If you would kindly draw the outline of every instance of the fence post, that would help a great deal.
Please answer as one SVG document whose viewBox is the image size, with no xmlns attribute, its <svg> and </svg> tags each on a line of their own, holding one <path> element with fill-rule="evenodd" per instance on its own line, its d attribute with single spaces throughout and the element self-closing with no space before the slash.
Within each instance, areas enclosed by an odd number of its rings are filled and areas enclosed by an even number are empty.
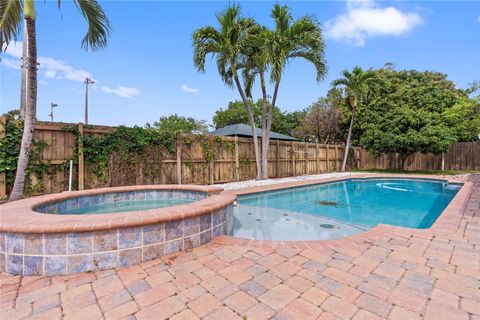
<svg viewBox="0 0 480 320">
<path fill-rule="evenodd" d="M 239 167 L 240 167 L 239 160 L 239 151 L 238 138 L 236 135 L 234 139 L 235 155 L 235 180 L 238 181 L 240 180 L 240 176 Z"/>
<path fill-rule="evenodd" d="M 4 171 L 0 173 L 0 199 L 6 197 L 6 172 Z M 0 138 L 5 136 L 6 134 L 5 129 L 6 131 L 6 117 L 1 116 L 0 119 Z"/>
<path fill-rule="evenodd" d="M 338 171 L 339 171 L 338 166 L 338 147 L 339 146 L 335 145 L 335 170 Z"/>
<path fill-rule="evenodd" d="M 291 158 L 292 172 L 292 176 L 295 176 L 296 171 L 295 156 L 295 145 L 293 140 L 291 143 Z"/>
<path fill-rule="evenodd" d="M 329 144 L 325 145 L 326 153 L 326 172 L 330 172 L 330 165 L 329 161 L 330 163 L 329 156 L 329 145 L 327 145 Z"/>
<path fill-rule="evenodd" d="M 210 159 L 209 168 L 210 184 L 214 184 L 215 183 L 214 168 L 214 162 L 215 162 L 213 158 L 213 155 L 211 161 Z"/>
<path fill-rule="evenodd" d="M 181 150 L 180 145 L 177 140 L 176 152 L 176 156 L 177 174 L 177 183 L 180 184 L 182 183 L 182 157 L 181 152 L 182 154 L 182 148 Z"/>
<path fill-rule="evenodd" d="M 84 128 L 83 123 L 78 123 L 78 130 L 79 134 L 78 139 L 78 190 L 84 190 L 84 159 L 83 146 Z"/>
<path fill-rule="evenodd" d="M 276 161 L 275 176 L 278 178 L 280 175 L 280 145 L 279 140 L 276 140 Z"/>
<path fill-rule="evenodd" d="M 304 157 L 305 163 L 305 174 L 307 175 L 309 174 L 308 165 L 308 144 L 309 143 L 305 142 L 305 153 Z"/>
<path fill-rule="evenodd" d="M 317 169 L 317 173 L 320 173 L 320 159 L 319 144 L 316 144 L 316 155 Z"/>
</svg>

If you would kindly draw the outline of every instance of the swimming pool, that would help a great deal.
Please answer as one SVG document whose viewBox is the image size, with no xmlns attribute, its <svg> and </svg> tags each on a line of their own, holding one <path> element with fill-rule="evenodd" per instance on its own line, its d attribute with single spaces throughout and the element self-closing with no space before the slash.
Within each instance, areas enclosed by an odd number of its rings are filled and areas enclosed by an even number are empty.
<svg viewBox="0 0 480 320">
<path fill-rule="evenodd" d="M 263 240 L 310 240 L 333 239 L 361 233 L 379 224 L 385 224 L 413 228 L 429 228 L 440 215 L 461 187 L 461 185 L 438 180 L 406 179 L 352 179 L 303 187 L 298 187 L 241 196 L 238 200 L 238 206 L 235 208 L 231 234 L 235 236 Z"/>
</svg>

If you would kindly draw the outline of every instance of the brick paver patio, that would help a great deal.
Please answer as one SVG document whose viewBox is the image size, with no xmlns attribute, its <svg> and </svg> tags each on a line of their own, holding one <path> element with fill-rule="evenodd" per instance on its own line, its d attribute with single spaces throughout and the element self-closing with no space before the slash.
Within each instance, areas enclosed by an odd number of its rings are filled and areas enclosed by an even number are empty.
<svg viewBox="0 0 480 320">
<path fill-rule="evenodd" d="M 1 275 L 0 319 L 4 320 L 27 319 L 219 319 L 352 319 L 451 319 L 480 320 L 480 175 L 470 177 L 476 184 L 457 231 L 444 234 L 421 232 L 380 232 L 367 234 L 362 241 L 339 243 L 311 248 L 284 245 L 275 247 L 239 244 L 228 237 L 217 238 L 214 242 L 191 251 L 150 261 L 128 268 L 56 277 L 26 277 Z"/>
</svg>

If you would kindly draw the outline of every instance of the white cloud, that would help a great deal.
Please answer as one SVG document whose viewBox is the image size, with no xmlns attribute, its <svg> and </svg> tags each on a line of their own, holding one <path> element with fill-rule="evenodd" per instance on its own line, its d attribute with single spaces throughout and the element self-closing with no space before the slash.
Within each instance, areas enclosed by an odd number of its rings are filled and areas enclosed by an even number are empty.
<svg viewBox="0 0 480 320">
<path fill-rule="evenodd" d="M 16 59 L 11 59 L 3 57 L 2 58 L 1 62 L 2 66 L 13 69 L 20 70 L 21 68 L 20 69 L 21 64 L 20 60 Z"/>
<path fill-rule="evenodd" d="M 101 88 L 103 92 L 115 94 L 115 95 L 132 99 L 135 96 L 140 94 L 140 90 L 137 88 L 133 87 L 129 87 L 119 86 L 116 88 L 112 88 L 104 86 L 101 87 Z"/>
<path fill-rule="evenodd" d="M 326 31 L 326 36 L 338 40 L 344 40 L 356 46 L 364 46 L 367 38 L 383 36 L 398 36 L 411 30 L 422 22 L 422 18 L 416 12 L 404 12 L 394 7 L 379 7 L 373 0 L 361 1 L 350 1 L 347 1 L 347 11 L 330 20 L 325 23 Z"/>
<path fill-rule="evenodd" d="M 181 86 L 181 90 L 188 93 L 196 93 L 200 91 L 201 90 L 197 88 L 193 88 L 187 85 L 188 84 L 184 84 Z"/>
<path fill-rule="evenodd" d="M 38 56 L 38 60 L 39 66 L 38 65 L 39 73 L 42 74 L 46 78 L 59 80 L 64 79 L 80 82 L 84 81 L 86 77 L 93 78 L 91 74 L 87 71 L 82 69 L 77 69 L 69 65 L 65 62 L 61 60 L 49 57 Z M 23 43 L 22 41 L 18 41 L 15 43 L 11 43 L 5 52 L 5 54 L 14 59 L 2 58 L 2 64 L 6 67 L 16 69 L 20 69 Z"/>
</svg>

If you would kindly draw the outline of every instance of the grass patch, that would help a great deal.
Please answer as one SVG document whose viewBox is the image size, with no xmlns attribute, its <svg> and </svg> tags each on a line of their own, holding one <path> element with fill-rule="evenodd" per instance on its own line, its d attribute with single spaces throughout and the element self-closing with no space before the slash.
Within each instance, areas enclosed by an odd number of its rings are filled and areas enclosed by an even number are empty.
<svg viewBox="0 0 480 320">
<path fill-rule="evenodd" d="M 359 169 L 353 169 L 352 172 L 361 172 L 382 173 L 403 174 L 414 174 L 447 175 L 455 175 L 473 173 L 480 173 L 480 171 L 470 170 L 465 171 L 451 170 L 447 170 L 443 171 L 439 170 L 417 170 L 411 171 L 393 170 L 389 170 L 369 169 L 365 170 Z"/>
</svg>

